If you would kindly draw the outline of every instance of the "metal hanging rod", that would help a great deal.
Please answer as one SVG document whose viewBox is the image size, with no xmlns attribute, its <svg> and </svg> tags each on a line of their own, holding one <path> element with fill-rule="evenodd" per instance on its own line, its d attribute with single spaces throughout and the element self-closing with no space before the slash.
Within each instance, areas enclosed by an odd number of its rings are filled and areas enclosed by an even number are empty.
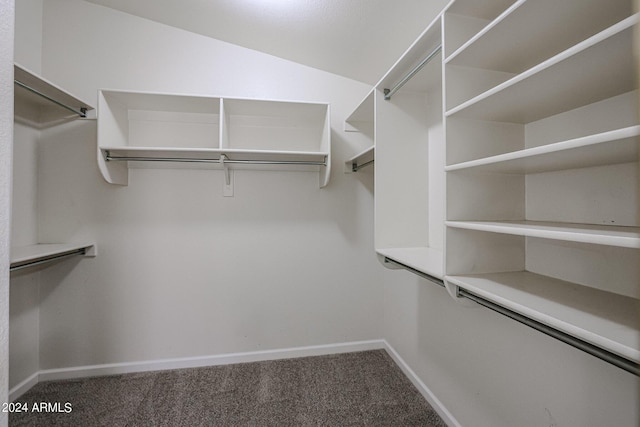
<svg viewBox="0 0 640 427">
<path fill-rule="evenodd" d="M 359 164 L 356 162 L 352 163 L 352 172 L 357 172 L 361 169 L 374 163 L 374 160 L 372 160 L 361 164 Z"/>
<path fill-rule="evenodd" d="M 613 365 L 637 376 L 640 376 L 640 365 L 622 357 L 561 331 L 544 324 L 501 306 L 493 302 L 472 293 L 464 289 L 458 288 L 458 295 L 476 302 L 481 305 L 548 335 Z"/>
<path fill-rule="evenodd" d="M 56 261 L 75 256 L 82 255 L 86 255 L 86 248 L 82 248 L 74 251 L 61 254 L 58 254 L 44 258 L 34 261 L 27 262 L 10 267 L 11 272 L 22 269 L 32 267 L 51 262 Z"/>
<path fill-rule="evenodd" d="M 421 61 L 418 65 L 397 83 L 393 88 L 389 89 L 384 89 L 384 100 L 390 100 L 392 96 L 414 76 L 441 51 L 443 45 L 439 44 L 434 50 L 429 53 L 425 59 Z"/>
<path fill-rule="evenodd" d="M 63 103 L 21 82 L 17 80 L 13 80 L 15 84 L 53 103 L 74 113 L 82 118 L 86 118 L 87 117 L 86 113 L 87 109 L 83 107 L 78 110 Z"/>
<path fill-rule="evenodd" d="M 429 281 L 442 287 L 445 287 L 443 280 L 413 268 L 407 265 L 392 259 L 385 256 L 383 261 L 386 263 L 390 263 L 396 265 L 413 273 Z"/>
<path fill-rule="evenodd" d="M 197 163 L 205 163 L 220 164 L 220 159 L 179 158 L 172 158 L 168 157 L 162 158 L 135 156 L 111 156 L 108 151 L 105 154 L 105 161 L 125 161 L 170 162 Z M 224 159 L 224 164 L 250 164 L 273 165 L 299 165 L 322 166 L 327 166 L 326 156 L 323 161 L 288 161 L 284 160 L 280 161 L 276 160 L 235 160 L 227 158 Z"/>
<path fill-rule="evenodd" d="M 627 359 L 564 332 L 556 329 L 497 304 L 462 288 L 458 288 L 457 296 L 471 300 L 483 306 L 556 339 L 562 342 L 589 354 L 637 376 L 640 376 L 640 365 Z M 444 282 L 441 280 L 392 259 L 385 257 L 383 262 L 397 265 L 411 272 L 436 284 L 444 287 Z"/>
</svg>

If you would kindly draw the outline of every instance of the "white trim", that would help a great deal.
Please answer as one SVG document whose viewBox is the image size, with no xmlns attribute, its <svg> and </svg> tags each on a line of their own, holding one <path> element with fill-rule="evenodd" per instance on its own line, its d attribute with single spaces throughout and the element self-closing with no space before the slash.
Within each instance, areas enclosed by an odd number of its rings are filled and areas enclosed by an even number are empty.
<svg viewBox="0 0 640 427">
<path fill-rule="evenodd" d="M 9 401 L 12 402 L 16 400 L 39 382 L 39 372 L 36 372 L 9 390 Z"/>
<path fill-rule="evenodd" d="M 424 383 L 396 351 L 386 340 L 383 340 L 385 346 L 384 348 L 390 356 L 427 401 L 449 427 L 461 427 L 462 426 L 428 387 Z"/>
<path fill-rule="evenodd" d="M 385 340 L 371 340 L 369 341 L 362 341 L 280 349 L 194 357 L 155 360 L 121 363 L 82 366 L 65 368 L 40 370 L 10 390 L 10 401 L 14 401 L 39 382 L 45 381 L 69 379 L 152 371 L 179 369 L 232 364 L 303 357 L 345 353 L 373 350 L 386 349 Z"/>
</svg>

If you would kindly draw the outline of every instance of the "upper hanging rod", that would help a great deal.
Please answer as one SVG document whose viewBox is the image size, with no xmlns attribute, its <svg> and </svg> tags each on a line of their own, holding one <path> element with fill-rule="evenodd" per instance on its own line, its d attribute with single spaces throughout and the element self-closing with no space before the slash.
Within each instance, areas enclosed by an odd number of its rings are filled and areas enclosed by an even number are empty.
<svg viewBox="0 0 640 427">
<path fill-rule="evenodd" d="M 391 89 L 384 89 L 384 100 L 390 100 L 393 95 L 403 86 L 416 74 L 441 51 L 442 45 L 440 44 L 422 61 L 411 71 Z"/>
<path fill-rule="evenodd" d="M 178 158 L 160 158 L 136 156 L 111 156 L 108 151 L 105 154 L 105 161 L 133 161 L 166 162 L 202 163 L 212 163 L 219 164 L 221 159 Z M 326 155 L 323 161 L 288 161 L 284 160 L 280 161 L 276 160 L 239 160 L 229 159 L 227 156 L 224 160 L 224 164 L 251 164 L 274 165 L 299 165 L 322 166 L 327 166 Z"/>
<path fill-rule="evenodd" d="M 573 347 L 581 350 L 589 354 L 637 376 L 640 376 L 640 365 L 636 363 L 581 339 L 530 318 L 526 316 L 511 310 L 484 298 L 462 288 L 458 288 L 457 296 L 471 300 L 483 306 L 521 323 L 558 340 Z M 434 277 L 385 256 L 384 262 L 397 265 L 444 288 L 444 281 Z"/>
<path fill-rule="evenodd" d="M 86 118 L 87 117 L 86 113 L 87 109 L 83 107 L 78 110 L 63 103 L 27 85 L 23 83 L 18 80 L 14 80 L 15 84 L 53 103 L 74 113 L 82 118 Z"/>
<path fill-rule="evenodd" d="M 352 172 L 357 172 L 361 169 L 374 163 L 374 160 L 373 160 L 360 164 L 356 163 L 358 162 L 353 162 L 352 165 Z"/>
<path fill-rule="evenodd" d="M 11 272 L 18 270 L 43 264 L 64 259 L 70 257 L 80 255 L 86 255 L 86 248 L 83 248 L 61 254 L 57 254 L 33 261 L 30 261 L 15 265 L 11 266 L 10 269 Z"/>
</svg>

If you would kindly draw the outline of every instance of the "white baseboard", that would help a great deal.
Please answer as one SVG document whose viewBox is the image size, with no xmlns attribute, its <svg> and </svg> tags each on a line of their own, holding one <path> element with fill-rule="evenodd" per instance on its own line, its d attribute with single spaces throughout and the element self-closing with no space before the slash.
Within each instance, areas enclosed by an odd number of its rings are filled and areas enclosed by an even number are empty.
<svg viewBox="0 0 640 427">
<path fill-rule="evenodd" d="M 461 425 L 429 388 L 424 383 L 388 342 L 384 340 L 384 348 L 387 352 L 422 395 L 449 427 L 462 427 Z"/>
<path fill-rule="evenodd" d="M 10 402 L 13 402 L 34 386 L 39 382 L 39 372 L 36 372 L 9 390 L 9 395 L 8 397 Z"/>
<path fill-rule="evenodd" d="M 363 341 L 291 348 L 226 354 L 207 356 L 120 363 L 82 366 L 65 368 L 40 370 L 10 390 L 9 395 L 10 401 L 14 401 L 39 382 L 45 381 L 69 379 L 152 371 L 180 369 L 272 360 L 324 355 L 383 349 L 387 348 L 384 340 Z"/>
</svg>

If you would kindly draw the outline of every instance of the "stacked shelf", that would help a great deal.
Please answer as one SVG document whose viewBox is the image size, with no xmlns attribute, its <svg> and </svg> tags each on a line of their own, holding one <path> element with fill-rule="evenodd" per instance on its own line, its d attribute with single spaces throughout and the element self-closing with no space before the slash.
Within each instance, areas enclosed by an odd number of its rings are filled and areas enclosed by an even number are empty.
<svg viewBox="0 0 640 427">
<path fill-rule="evenodd" d="M 108 183 L 128 185 L 128 168 L 133 167 L 160 167 L 166 165 L 191 165 L 221 168 L 272 168 L 293 170 L 314 171 L 319 173 L 320 187 L 327 186 L 330 169 L 330 124 L 328 104 L 222 98 L 198 96 L 113 91 L 101 90 L 99 96 L 98 157 L 99 167 Z"/>
<path fill-rule="evenodd" d="M 638 199 L 638 161 L 640 134 L 632 40 L 638 16 L 633 14 L 630 2 L 597 0 L 587 5 L 580 1 L 516 1 L 486 0 L 485 9 L 468 0 L 458 0 L 445 12 L 445 48 L 447 160 L 446 282 L 452 294 L 464 290 L 634 362 L 640 362 L 640 334 L 638 329 L 640 242 Z M 463 24 L 470 21 L 476 22 L 474 34 Z"/>
</svg>

